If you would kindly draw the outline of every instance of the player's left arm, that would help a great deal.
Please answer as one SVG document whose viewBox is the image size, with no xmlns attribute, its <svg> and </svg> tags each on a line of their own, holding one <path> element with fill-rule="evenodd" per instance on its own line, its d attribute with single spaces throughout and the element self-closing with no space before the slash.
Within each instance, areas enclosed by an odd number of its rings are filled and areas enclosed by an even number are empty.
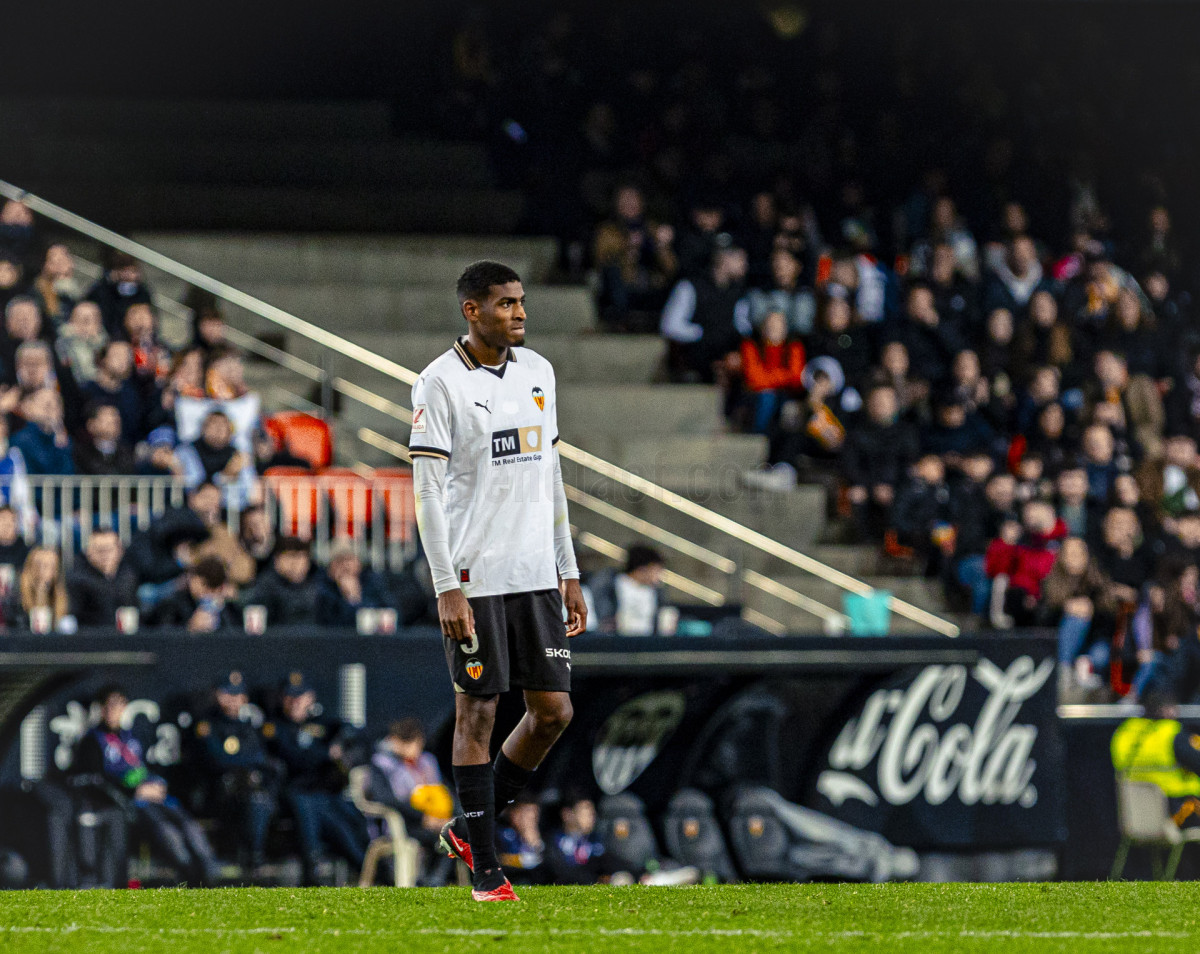
<svg viewBox="0 0 1200 954">
<path fill-rule="evenodd" d="M 571 638 L 585 631 L 587 623 L 587 609 L 580 582 L 580 575 L 575 556 L 571 537 L 567 501 L 563 484 L 559 454 L 555 447 L 554 454 L 553 491 L 554 497 L 554 542 L 556 562 L 563 601 L 568 615 L 566 635 Z"/>
</svg>

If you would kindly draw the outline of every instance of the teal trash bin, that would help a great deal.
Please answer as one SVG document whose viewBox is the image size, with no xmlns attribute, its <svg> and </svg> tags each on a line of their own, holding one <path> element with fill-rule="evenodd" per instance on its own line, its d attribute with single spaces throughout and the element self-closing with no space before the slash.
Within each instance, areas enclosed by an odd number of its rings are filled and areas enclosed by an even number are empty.
<svg viewBox="0 0 1200 954">
<path fill-rule="evenodd" d="M 849 620 L 849 633 L 855 636 L 886 636 L 890 631 L 890 603 L 892 596 L 891 592 L 886 590 L 873 590 L 864 594 L 845 594 L 844 599 L 844 611 Z"/>
</svg>

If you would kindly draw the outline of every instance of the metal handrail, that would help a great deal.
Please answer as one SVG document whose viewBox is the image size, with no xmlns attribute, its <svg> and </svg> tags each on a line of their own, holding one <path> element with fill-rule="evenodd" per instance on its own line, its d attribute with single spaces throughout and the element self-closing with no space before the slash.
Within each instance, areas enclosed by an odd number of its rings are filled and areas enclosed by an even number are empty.
<svg viewBox="0 0 1200 954">
<path fill-rule="evenodd" d="M 410 386 L 415 383 L 419 375 L 410 369 L 182 263 L 0 179 L 0 196 L 24 203 L 30 210 L 113 248 L 126 252 L 148 265 L 180 279 L 357 362 Z M 556 445 L 564 458 L 686 514 L 750 546 L 851 593 L 862 594 L 873 592 L 874 587 L 632 472 L 604 460 L 562 440 Z M 959 636 L 959 626 L 894 596 L 890 600 L 891 611 L 946 636 Z"/>
</svg>

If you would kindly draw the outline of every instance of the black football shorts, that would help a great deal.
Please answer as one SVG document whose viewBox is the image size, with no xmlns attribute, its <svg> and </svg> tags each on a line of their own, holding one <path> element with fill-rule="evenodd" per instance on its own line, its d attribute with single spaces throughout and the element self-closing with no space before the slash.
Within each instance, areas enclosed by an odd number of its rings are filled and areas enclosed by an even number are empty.
<svg viewBox="0 0 1200 954">
<path fill-rule="evenodd" d="M 474 614 L 476 632 L 474 639 L 458 642 L 444 636 L 444 650 L 456 691 L 475 696 L 491 696 L 516 688 L 535 691 L 570 691 L 571 664 L 561 596 L 557 588 L 538 591 L 468 598 Z"/>
</svg>

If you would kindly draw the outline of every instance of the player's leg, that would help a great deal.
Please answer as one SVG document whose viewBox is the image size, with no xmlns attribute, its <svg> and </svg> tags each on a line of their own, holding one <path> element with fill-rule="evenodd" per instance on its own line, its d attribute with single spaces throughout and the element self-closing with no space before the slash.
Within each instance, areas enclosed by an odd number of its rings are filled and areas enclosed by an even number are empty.
<svg viewBox="0 0 1200 954">
<path fill-rule="evenodd" d="M 456 717 L 452 753 L 453 774 L 466 830 L 469 852 L 464 852 L 452 824 L 444 834 L 455 853 L 472 867 L 474 895 L 488 894 L 507 884 L 497 858 L 495 843 L 495 800 L 490 745 L 499 693 L 507 691 L 509 684 L 509 667 L 503 599 L 498 596 L 470 599 L 477 631 L 470 640 L 463 642 L 446 639 L 445 650 L 456 691 Z"/>
<path fill-rule="evenodd" d="M 496 808 L 502 812 L 530 782 L 531 777 L 570 722 L 573 712 L 570 697 L 570 653 L 563 616 L 562 595 L 555 589 L 511 595 L 505 598 L 510 657 L 512 661 L 511 683 L 524 689 L 526 713 L 502 746 L 493 767 L 496 780 Z"/>
</svg>

